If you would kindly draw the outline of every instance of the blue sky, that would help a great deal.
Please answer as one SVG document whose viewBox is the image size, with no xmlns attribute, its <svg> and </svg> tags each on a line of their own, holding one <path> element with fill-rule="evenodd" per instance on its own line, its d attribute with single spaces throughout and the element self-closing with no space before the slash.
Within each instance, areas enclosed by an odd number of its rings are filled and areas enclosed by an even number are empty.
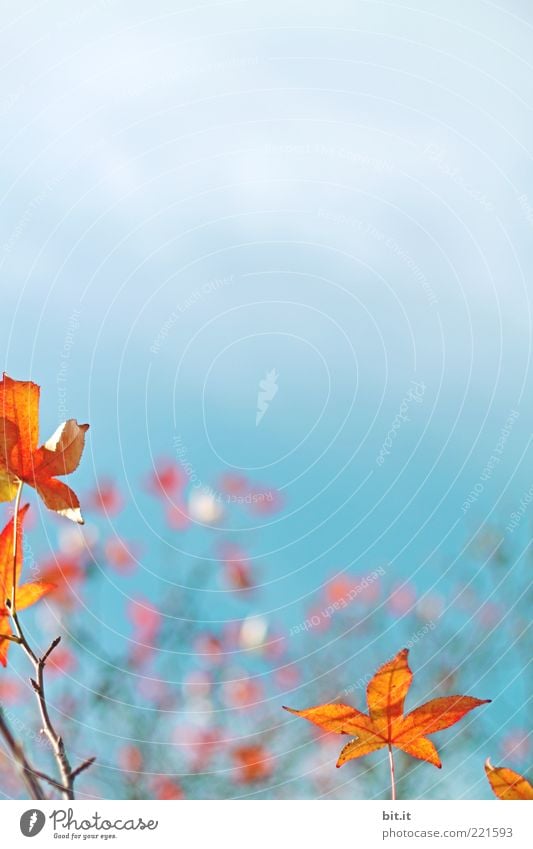
<svg viewBox="0 0 533 849">
<path fill-rule="evenodd" d="M 198 477 L 210 483 L 226 468 L 238 468 L 283 492 L 287 507 L 282 516 L 260 521 L 252 555 L 269 566 L 261 607 L 293 623 L 326 576 L 343 569 L 363 572 L 387 561 L 402 580 L 422 563 L 417 586 L 449 593 L 462 567 L 445 572 L 477 525 L 487 520 L 505 523 L 531 484 L 530 301 L 533 240 L 531 9 L 527 2 L 336 2 L 303 4 L 282 2 L 146 3 L 109 1 L 74 10 L 69 2 L 7 3 L 2 22 L 0 235 L 2 363 L 10 375 L 43 385 L 42 426 L 44 436 L 66 415 L 91 422 L 89 451 L 78 477 L 81 490 L 101 474 L 112 474 L 131 495 L 120 532 L 143 538 L 150 571 L 161 530 L 156 506 L 144 498 L 134 501 L 139 479 L 157 456 L 172 455 L 179 436 Z M 512 410 L 519 412 L 498 462 L 466 515 L 461 505 L 478 482 Z M 280 387 L 259 427 L 255 424 L 258 384 L 274 368 Z M 164 544 L 186 558 L 205 556 L 207 532 L 173 537 Z M 404 402 L 408 409 L 384 463 L 375 462 Z M 519 557 L 528 543 L 524 525 L 512 539 Z M 405 401 L 414 382 L 424 386 L 421 402 Z M 213 619 L 236 615 L 232 609 L 212 603 Z"/>
</svg>

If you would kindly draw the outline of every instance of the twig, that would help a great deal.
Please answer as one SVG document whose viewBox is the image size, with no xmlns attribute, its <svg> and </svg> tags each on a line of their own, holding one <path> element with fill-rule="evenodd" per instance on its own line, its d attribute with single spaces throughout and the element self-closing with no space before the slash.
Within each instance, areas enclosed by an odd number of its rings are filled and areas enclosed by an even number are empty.
<svg viewBox="0 0 533 849">
<path fill-rule="evenodd" d="M 42 772 L 32 767 L 33 774 L 42 780 L 45 781 L 55 788 L 61 792 L 65 792 L 66 788 L 53 778 Z"/>
<path fill-rule="evenodd" d="M 38 659 L 36 664 L 37 680 L 30 679 L 38 700 L 41 715 L 45 732 L 52 746 L 64 788 L 63 794 L 66 799 L 74 799 L 72 772 L 61 735 L 55 730 L 49 714 L 45 691 L 44 678 L 44 669 L 48 658 L 61 639 L 57 637 L 43 656 Z M 24 642 L 22 643 L 24 649 Z"/>
<path fill-rule="evenodd" d="M 45 691 L 44 672 L 47 661 L 54 650 L 59 644 L 61 637 L 55 638 L 46 651 L 41 657 L 32 649 L 24 633 L 18 617 L 16 606 L 17 562 L 17 533 L 20 503 L 23 485 L 22 481 L 18 489 L 14 509 L 13 582 L 11 601 L 7 605 L 16 633 L 15 642 L 18 642 L 35 669 L 35 678 L 29 679 L 36 695 L 43 724 L 43 729 L 51 745 L 62 782 L 51 782 L 62 794 L 66 800 L 74 800 L 74 781 L 77 775 L 93 763 L 94 758 L 84 762 L 81 766 L 73 770 L 68 759 L 62 737 L 55 729 L 50 716 Z"/>
<path fill-rule="evenodd" d="M 54 639 L 49 647 L 43 656 L 40 662 L 43 667 L 51 654 L 59 644 L 61 640 L 60 635 Z"/>
<path fill-rule="evenodd" d="M 73 781 L 76 778 L 84 771 L 94 764 L 96 760 L 94 756 L 89 758 L 85 761 L 72 772 L 71 776 Z"/>
<path fill-rule="evenodd" d="M 21 744 L 16 741 L 5 719 L 2 709 L 0 707 L 0 732 L 21 774 L 23 780 L 31 797 L 36 800 L 44 800 L 46 797 L 37 779 L 37 776 L 49 780 L 46 776 L 38 773 L 31 767 L 26 757 Z"/>
</svg>

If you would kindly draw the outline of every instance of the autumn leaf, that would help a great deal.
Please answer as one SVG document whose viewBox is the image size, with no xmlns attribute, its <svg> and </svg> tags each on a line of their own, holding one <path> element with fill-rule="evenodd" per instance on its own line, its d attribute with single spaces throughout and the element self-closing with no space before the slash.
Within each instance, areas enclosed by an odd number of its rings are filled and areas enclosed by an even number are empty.
<svg viewBox="0 0 533 849">
<path fill-rule="evenodd" d="M 189 528 L 191 524 L 191 519 L 188 513 L 188 509 L 186 504 L 178 495 L 178 501 L 166 506 L 165 513 L 166 520 L 170 528 L 177 531 L 183 531 Z"/>
<path fill-rule="evenodd" d="M 506 767 L 493 767 L 488 757 L 485 763 L 485 771 L 494 794 L 499 798 L 505 800 L 533 800 L 533 787 L 527 779 L 518 773 Z"/>
<path fill-rule="evenodd" d="M 243 745 L 236 748 L 233 752 L 233 758 L 237 768 L 237 773 L 236 777 L 237 781 L 244 783 L 249 783 L 266 780 L 271 774 L 273 767 L 273 762 L 271 757 L 263 746 L 256 744 L 254 745 Z"/>
<path fill-rule="evenodd" d="M 104 479 L 99 481 L 95 489 L 88 494 L 86 501 L 89 508 L 102 514 L 108 517 L 113 517 L 119 514 L 124 506 L 124 499 L 117 485 L 112 480 Z"/>
<path fill-rule="evenodd" d="M 184 791 L 178 783 L 164 776 L 156 776 L 151 780 L 151 784 L 154 796 L 158 800 L 182 800 L 185 798 Z"/>
<path fill-rule="evenodd" d="M 247 554 L 239 545 L 227 542 L 223 542 L 219 547 L 219 558 L 224 565 L 227 579 L 229 584 L 234 588 L 238 590 L 250 590 L 253 586 L 253 579 L 250 560 Z"/>
<path fill-rule="evenodd" d="M 0 535 L 0 664 L 6 666 L 11 633 L 9 618 L 11 601 L 13 596 L 13 558 L 14 536 L 14 519 L 11 519 Z M 25 505 L 20 510 L 18 515 L 17 536 L 17 554 L 15 567 L 16 609 L 21 610 L 31 606 L 56 587 L 54 583 L 41 581 L 19 585 L 22 570 L 23 552 L 23 524 L 29 505 Z"/>
<path fill-rule="evenodd" d="M 139 552 L 138 548 L 135 544 L 129 543 L 119 537 L 115 537 L 106 541 L 104 548 L 106 558 L 110 565 L 118 571 L 125 574 L 130 573 L 136 568 Z"/>
<path fill-rule="evenodd" d="M 26 483 L 35 488 L 48 508 L 76 522 L 83 524 L 78 497 L 69 487 L 57 478 L 74 472 L 79 464 L 84 446 L 87 424 L 79 425 L 73 418 L 61 424 L 49 440 L 39 447 L 39 404 L 40 388 L 36 383 L 13 380 L 4 374 L 0 387 L 0 501 L 10 501 L 14 499 L 21 483 Z"/>
<path fill-rule="evenodd" d="M 145 488 L 154 496 L 166 499 L 170 498 L 182 492 L 188 482 L 188 477 L 185 471 L 181 465 L 171 460 L 160 460 L 154 467 L 152 472 L 146 481 Z"/>
<path fill-rule="evenodd" d="M 367 687 L 368 715 L 348 705 L 342 704 L 326 704 L 300 711 L 286 708 L 289 712 L 306 719 L 325 730 L 354 737 L 342 750 L 337 762 L 338 768 L 349 760 L 363 756 L 386 747 L 394 746 L 413 757 L 426 761 L 440 768 L 441 762 L 434 744 L 426 737 L 452 726 L 473 709 L 489 701 L 466 696 L 455 695 L 431 700 L 408 714 L 404 715 L 404 702 L 412 682 L 413 676 L 408 664 L 408 649 L 403 649 L 390 661 L 384 664 L 371 679 Z"/>
<path fill-rule="evenodd" d="M 55 585 L 54 599 L 59 602 L 65 607 L 72 607 L 78 598 L 75 588 L 87 575 L 87 571 L 80 557 L 58 555 L 42 563 L 39 571 L 41 581 Z"/>
</svg>

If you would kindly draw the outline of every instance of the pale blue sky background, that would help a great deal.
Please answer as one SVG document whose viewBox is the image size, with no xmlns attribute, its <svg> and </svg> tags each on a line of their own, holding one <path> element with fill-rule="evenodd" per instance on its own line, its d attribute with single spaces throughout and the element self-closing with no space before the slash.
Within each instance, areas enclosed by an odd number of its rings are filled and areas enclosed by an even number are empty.
<svg viewBox="0 0 533 849">
<path fill-rule="evenodd" d="M 326 576 L 339 569 L 366 571 L 385 561 L 401 580 L 422 565 L 416 584 L 447 594 L 464 572 L 464 564 L 445 572 L 477 525 L 488 519 L 505 523 L 531 483 L 531 270 L 533 258 L 532 65 L 533 14 L 529 2 L 310 2 L 144 3 L 111 1 L 87 4 L 6 2 L 0 27 L 0 259 L 2 364 L 11 375 L 43 384 L 43 435 L 67 414 L 92 423 L 89 448 L 77 487 L 90 486 L 95 474 L 113 474 L 132 497 L 119 532 L 143 537 L 149 570 L 163 531 L 156 505 L 138 495 L 138 481 L 156 456 L 171 455 L 178 434 L 199 477 L 209 483 L 224 467 L 256 468 L 252 476 L 283 491 L 288 509 L 279 518 L 261 521 L 252 554 L 268 566 L 258 610 L 293 625 Z M 478 481 L 512 409 L 519 412 L 500 461 L 466 519 L 460 506 Z M 422 404 L 413 403 L 383 466 L 375 460 L 413 380 L 425 384 Z M 279 390 L 259 427 L 255 423 L 258 383 L 273 367 L 279 372 Z M 202 532 L 168 538 L 164 545 L 192 558 L 204 556 L 210 540 Z M 239 615 L 233 601 L 217 596 L 211 607 L 213 621 Z M 58 382 L 66 338 L 69 345 L 64 402 Z M 512 539 L 519 555 L 528 543 L 527 518 Z M 162 588 L 140 578 L 142 590 L 156 599 Z M 73 314 L 78 326 L 67 340 Z"/>
</svg>

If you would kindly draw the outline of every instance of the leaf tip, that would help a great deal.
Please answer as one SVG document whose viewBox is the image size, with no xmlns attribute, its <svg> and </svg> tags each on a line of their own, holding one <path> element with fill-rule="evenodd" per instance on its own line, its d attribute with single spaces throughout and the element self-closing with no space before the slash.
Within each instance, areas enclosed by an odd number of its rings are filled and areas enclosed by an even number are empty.
<svg viewBox="0 0 533 849">
<path fill-rule="evenodd" d="M 85 521 L 80 511 L 79 507 L 68 507 L 70 508 L 60 509 L 55 511 L 60 515 L 74 522 L 79 525 L 84 525 Z"/>
</svg>

